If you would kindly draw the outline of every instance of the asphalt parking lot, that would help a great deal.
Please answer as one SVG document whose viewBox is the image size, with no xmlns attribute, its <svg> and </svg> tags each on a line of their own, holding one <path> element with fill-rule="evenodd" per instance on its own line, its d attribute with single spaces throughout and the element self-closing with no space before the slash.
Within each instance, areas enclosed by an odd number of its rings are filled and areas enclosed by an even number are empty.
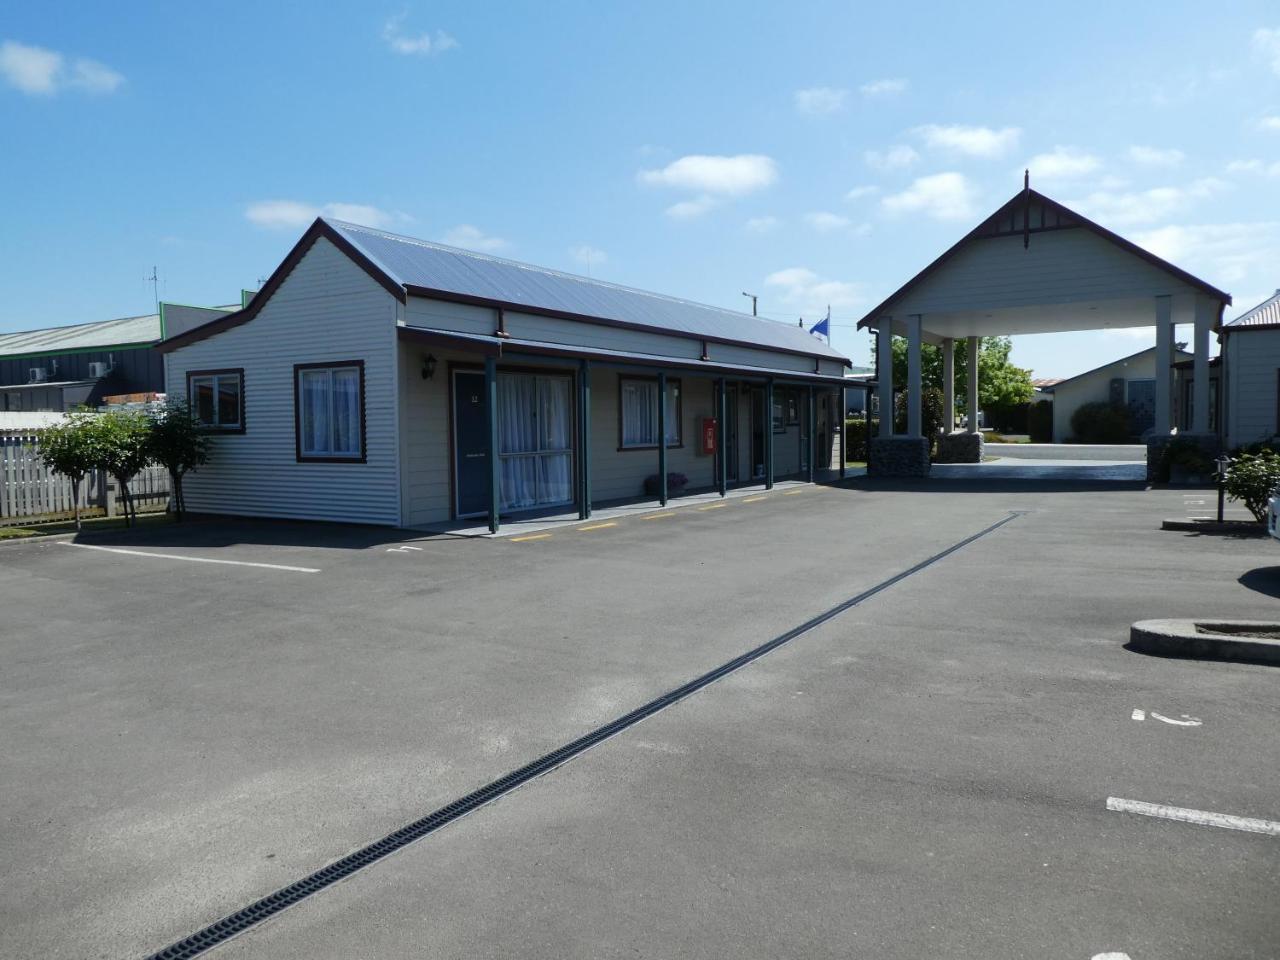
<svg viewBox="0 0 1280 960">
<path fill-rule="evenodd" d="M 49 542 L 0 548 L 0 589 L 7 601 L 0 720 L 7 742 L 0 759 L 0 956 L 144 957 L 1011 516 L 1015 519 L 494 803 L 313 896 L 209 953 L 231 957 L 977 956 L 982 957 L 1274 958 L 1280 951 L 1280 838 L 1107 810 L 1111 797 L 1280 821 L 1280 671 L 1259 666 L 1153 659 L 1123 649 L 1129 623 L 1156 616 L 1275 617 L 1280 589 L 1280 546 L 1271 541 L 1218 539 L 1158 531 L 1160 517 L 1181 514 L 1185 494 L 1125 486 L 935 484 L 891 489 L 859 484 L 565 529 L 532 541 L 410 537 L 383 531 L 275 523 L 200 524 L 71 545 Z"/>
</svg>

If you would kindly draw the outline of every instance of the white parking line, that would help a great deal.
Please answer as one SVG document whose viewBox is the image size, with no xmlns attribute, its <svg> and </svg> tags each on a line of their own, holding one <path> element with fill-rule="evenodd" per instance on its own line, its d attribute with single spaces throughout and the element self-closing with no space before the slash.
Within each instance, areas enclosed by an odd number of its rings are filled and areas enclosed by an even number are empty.
<svg viewBox="0 0 1280 960">
<path fill-rule="evenodd" d="M 60 545 L 120 554 L 179 561 L 240 566 L 303 573 L 320 573 L 320 569 L 267 563 L 229 560 L 159 553 L 121 548 L 117 548 L 63 541 L 57 541 Z"/>
<path fill-rule="evenodd" d="M 1206 826 L 1212 826 L 1273 836 L 1280 836 L 1280 822 L 1163 805 L 1112 797 L 1107 797 L 1106 808 L 1111 811 L 1130 813 Z"/>
</svg>

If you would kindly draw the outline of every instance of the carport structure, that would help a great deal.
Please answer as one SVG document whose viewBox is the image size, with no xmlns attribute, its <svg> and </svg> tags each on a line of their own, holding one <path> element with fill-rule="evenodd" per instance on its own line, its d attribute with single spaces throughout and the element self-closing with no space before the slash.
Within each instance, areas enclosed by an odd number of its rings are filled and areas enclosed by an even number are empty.
<svg viewBox="0 0 1280 960">
<path fill-rule="evenodd" d="M 1212 449 L 1218 442 L 1209 425 L 1209 334 L 1218 328 L 1231 296 L 1031 188 L 1027 176 L 1022 190 L 864 317 L 857 327 L 876 331 L 880 410 L 893 410 L 892 337 L 898 335 L 908 339 L 907 433 L 895 435 L 892 415 L 881 415 L 879 436 L 872 441 L 871 473 L 886 476 L 924 476 L 929 470 L 928 443 L 922 432 L 922 343 L 937 344 L 943 352 L 945 443 L 956 461 L 980 462 L 982 445 L 976 416 L 969 416 L 966 432 L 955 433 L 954 358 L 957 340 L 968 350 L 968 412 L 978 410 L 977 356 L 981 337 L 1156 326 L 1155 425 L 1148 444 L 1149 466 L 1173 429 L 1171 390 L 1174 325 L 1193 324 L 1194 389 L 1191 436 Z"/>
</svg>

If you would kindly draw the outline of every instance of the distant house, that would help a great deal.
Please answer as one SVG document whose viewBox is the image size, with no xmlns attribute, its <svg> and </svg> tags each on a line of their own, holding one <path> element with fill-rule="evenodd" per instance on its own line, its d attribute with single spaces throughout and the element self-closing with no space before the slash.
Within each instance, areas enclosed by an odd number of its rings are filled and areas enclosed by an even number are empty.
<svg viewBox="0 0 1280 960">
<path fill-rule="evenodd" d="M 1069 441 L 1072 435 L 1071 420 L 1074 412 L 1086 403 L 1106 402 L 1123 407 L 1128 411 L 1131 432 L 1136 439 L 1154 428 L 1155 420 L 1156 348 L 1152 347 L 1085 372 L 1076 376 L 1043 385 L 1038 389 L 1053 399 L 1053 441 L 1059 443 Z M 1192 354 L 1176 348 L 1174 361 L 1192 361 Z"/>
<path fill-rule="evenodd" d="M 1219 334 L 1222 360 L 1221 371 L 1211 370 L 1211 384 L 1215 371 L 1225 384 L 1222 436 L 1227 449 L 1280 435 L 1280 289 L 1275 294 L 1234 320 L 1223 324 Z"/>
<path fill-rule="evenodd" d="M 0 334 L 0 412 L 63 412 L 82 405 L 98 406 L 105 397 L 115 394 L 156 393 L 164 392 L 163 358 L 156 346 L 167 336 L 173 336 L 239 309 L 240 305 L 209 308 L 160 303 L 158 313 L 66 326 Z"/>
</svg>

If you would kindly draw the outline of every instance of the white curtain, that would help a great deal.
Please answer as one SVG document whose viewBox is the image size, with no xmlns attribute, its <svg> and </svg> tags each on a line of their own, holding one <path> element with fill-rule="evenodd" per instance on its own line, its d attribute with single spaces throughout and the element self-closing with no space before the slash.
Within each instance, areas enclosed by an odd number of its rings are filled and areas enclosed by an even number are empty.
<svg viewBox="0 0 1280 960">
<path fill-rule="evenodd" d="M 679 384 L 667 383 L 665 402 L 665 427 L 667 445 L 678 444 L 680 439 L 679 409 Z"/>
<path fill-rule="evenodd" d="M 571 381 L 564 377 L 544 377 L 527 374 L 499 374 L 498 407 L 500 467 L 500 500 L 503 509 L 518 509 L 572 501 L 572 449 L 573 439 Z"/>
<path fill-rule="evenodd" d="M 657 445 L 657 383 L 652 381 L 626 380 L 621 383 L 621 404 L 622 446 L 636 446 Z"/>
<path fill-rule="evenodd" d="M 500 374 L 498 380 L 498 417 L 501 484 L 500 501 L 504 509 L 529 507 L 537 504 L 537 466 L 534 457 L 521 455 L 531 453 L 538 448 L 536 405 L 537 392 L 535 377 L 518 374 Z"/>
<path fill-rule="evenodd" d="M 326 454 L 330 452 L 329 440 L 331 435 L 330 420 L 329 370 L 310 370 L 302 372 L 302 392 L 303 452 L 310 454 Z"/>
<path fill-rule="evenodd" d="M 331 389 L 332 393 L 333 441 L 332 449 L 335 455 L 359 456 L 360 450 L 359 371 L 354 368 L 340 368 L 332 371 Z"/>
</svg>

